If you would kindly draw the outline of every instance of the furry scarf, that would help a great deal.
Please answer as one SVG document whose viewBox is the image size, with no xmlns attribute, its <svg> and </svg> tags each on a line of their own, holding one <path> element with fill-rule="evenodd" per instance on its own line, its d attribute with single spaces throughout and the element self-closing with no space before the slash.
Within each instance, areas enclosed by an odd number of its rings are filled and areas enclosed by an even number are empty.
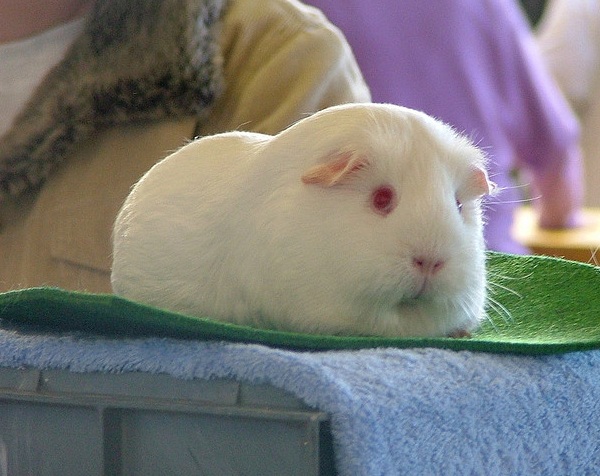
<svg viewBox="0 0 600 476">
<path fill-rule="evenodd" d="M 133 121 L 202 114 L 222 90 L 221 63 L 216 34 L 226 0 L 98 0 L 88 18 L 84 31 L 71 47 L 62 62 L 51 71 L 16 120 L 14 126 L 0 141 L 0 196 L 16 195 L 40 185 L 63 160 L 75 144 L 91 135 L 98 127 Z"/>
</svg>

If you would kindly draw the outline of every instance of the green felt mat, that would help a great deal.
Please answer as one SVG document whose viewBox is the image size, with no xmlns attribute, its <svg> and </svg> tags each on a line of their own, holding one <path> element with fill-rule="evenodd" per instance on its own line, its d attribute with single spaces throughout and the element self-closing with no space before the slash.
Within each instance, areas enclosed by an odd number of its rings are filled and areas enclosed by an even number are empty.
<svg viewBox="0 0 600 476">
<path fill-rule="evenodd" d="M 257 329 L 177 314 L 138 304 L 115 296 L 71 292 L 53 288 L 33 288 L 0 294 L 0 318 L 3 322 L 28 324 L 58 331 L 82 331 L 105 335 L 134 337 L 151 336 L 253 343 L 302 350 L 352 349 L 380 347 L 431 347 L 492 352 L 511 352 L 527 354 L 547 354 L 600 348 L 600 268 L 584 264 L 538 256 L 516 256 L 489 252 L 488 259 L 489 296 L 496 302 L 488 306 L 488 318 L 481 328 L 469 338 L 396 338 L 346 337 L 299 334 Z"/>
</svg>

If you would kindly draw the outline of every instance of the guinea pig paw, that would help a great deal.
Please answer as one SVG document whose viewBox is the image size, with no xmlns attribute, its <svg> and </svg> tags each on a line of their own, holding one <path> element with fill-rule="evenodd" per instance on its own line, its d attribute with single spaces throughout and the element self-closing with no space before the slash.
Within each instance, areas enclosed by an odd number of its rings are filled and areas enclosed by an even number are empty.
<svg viewBox="0 0 600 476">
<path fill-rule="evenodd" d="M 452 338 L 470 338 L 472 334 L 468 331 L 461 329 L 460 329 L 450 332 L 447 337 Z"/>
</svg>

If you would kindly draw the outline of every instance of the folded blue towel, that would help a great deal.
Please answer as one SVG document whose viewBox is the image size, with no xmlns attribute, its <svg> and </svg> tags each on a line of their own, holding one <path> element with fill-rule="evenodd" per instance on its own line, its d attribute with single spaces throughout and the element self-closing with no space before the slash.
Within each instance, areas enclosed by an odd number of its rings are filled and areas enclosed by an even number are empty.
<svg viewBox="0 0 600 476">
<path fill-rule="evenodd" d="M 96 338 L 80 334 L 60 335 L 27 333 L 0 329 L 0 366 L 69 370 L 73 372 L 135 372 L 164 373 L 184 379 L 229 378 L 256 384 L 266 383 L 291 392 L 309 405 L 330 414 L 338 472 L 342 475 L 467 475 L 471 474 L 518 475 L 544 474 L 559 475 L 600 474 L 600 350 L 548 356 L 522 356 L 436 349 L 374 349 L 350 351 L 296 352 L 251 344 L 187 341 L 161 338 L 131 339 Z"/>
</svg>

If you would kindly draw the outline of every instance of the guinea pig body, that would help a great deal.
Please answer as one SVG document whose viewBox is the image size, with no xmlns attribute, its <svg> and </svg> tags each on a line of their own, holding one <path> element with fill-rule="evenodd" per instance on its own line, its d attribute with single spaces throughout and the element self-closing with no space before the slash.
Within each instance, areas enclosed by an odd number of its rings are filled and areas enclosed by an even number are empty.
<svg viewBox="0 0 600 476">
<path fill-rule="evenodd" d="M 491 191 L 481 152 L 449 127 L 420 112 L 392 105 L 356 104 L 329 108 L 302 120 L 275 136 L 238 132 L 209 136 L 190 143 L 154 166 L 134 188 L 119 213 L 114 229 L 113 290 L 119 295 L 178 312 L 255 326 L 291 331 L 347 335 L 426 336 L 459 334 L 473 330 L 484 317 L 485 289 L 485 263 L 480 198 Z"/>
</svg>

